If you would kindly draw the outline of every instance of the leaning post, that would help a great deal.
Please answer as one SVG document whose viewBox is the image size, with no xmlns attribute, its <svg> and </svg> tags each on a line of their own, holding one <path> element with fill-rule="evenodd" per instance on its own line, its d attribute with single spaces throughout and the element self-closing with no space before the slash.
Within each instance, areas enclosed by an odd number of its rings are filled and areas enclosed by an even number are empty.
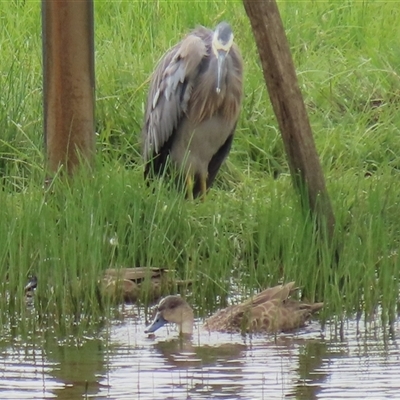
<svg viewBox="0 0 400 400">
<path fill-rule="evenodd" d="M 275 0 L 243 0 L 245 9 L 250 21 L 261 61 L 265 80 L 272 105 L 277 118 L 284 144 L 294 185 L 310 208 L 311 213 L 315 215 L 319 228 L 327 231 L 329 239 L 332 239 L 335 225 L 335 219 L 330 200 L 326 187 L 323 173 L 315 145 L 309 120 L 298 82 L 288 43 L 278 8 Z M 306 192 L 308 197 L 303 197 Z"/>
<path fill-rule="evenodd" d="M 90 165 L 95 151 L 94 118 L 94 94 L 95 84 L 94 61 L 94 35 L 93 0 L 42 0 L 43 73 L 44 127 L 44 132 L 47 157 L 47 168 L 51 174 L 61 168 L 71 175 L 81 162 Z"/>
</svg>

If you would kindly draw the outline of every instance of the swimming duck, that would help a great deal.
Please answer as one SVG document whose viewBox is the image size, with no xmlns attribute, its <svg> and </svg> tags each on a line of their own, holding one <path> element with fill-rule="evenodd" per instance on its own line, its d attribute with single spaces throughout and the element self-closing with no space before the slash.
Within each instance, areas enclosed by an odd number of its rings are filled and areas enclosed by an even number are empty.
<svg viewBox="0 0 400 400">
<path fill-rule="evenodd" d="M 264 332 L 273 333 L 293 330 L 304 326 L 311 316 L 323 307 L 323 303 L 306 303 L 290 298 L 291 294 L 296 291 L 295 282 L 291 282 L 284 285 L 280 285 L 267 289 L 239 304 L 230 306 L 217 312 L 205 321 L 204 328 L 209 331 L 232 332 Z M 165 324 L 169 322 L 177 324 L 181 335 L 189 335 L 193 334 L 194 317 L 192 308 L 181 296 L 171 295 L 162 299 L 158 304 L 155 317 L 151 325 L 146 329 L 145 333 L 153 333 Z"/>
<path fill-rule="evenodd" d="M 148 297 L 152 299 L 158 299 L 161 295 L 174 288 L 179 288 L 191 285 L 191 281 L 187 280 L 178 280 L 173 279 L 170 269 L 162 268 L 138 267 L 136 268 L 116 268 L 106 269 L 104 275 L 102 282 L 102 294 L 113 297 L 116 301 L 123 300 L 126 302 L 134 302 L 145 292 Z"/>
</svg>

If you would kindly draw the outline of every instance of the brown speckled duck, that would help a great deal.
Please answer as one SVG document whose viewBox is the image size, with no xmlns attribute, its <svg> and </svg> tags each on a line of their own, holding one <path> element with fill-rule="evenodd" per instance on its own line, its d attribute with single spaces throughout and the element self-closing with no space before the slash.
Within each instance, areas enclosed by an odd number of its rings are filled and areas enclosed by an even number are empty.
<svg viewBox="0 0 400 400">
<path fill-rule="evenodd" d="M 306 303 L 290 298 L 291 294 L 297 290 L 293 281 L 284 285 L 280 285 L 266 289 L 242 303 L 230 306 L 215 313 L 205 321 L 204 328 L 209 331 L 232 332 L 265 332 L 272 333 L 290 331 L 304 326 L 311 316 L 323 307 L 323 303 Z M 182 335 L 191 335 L 193 332 L 194 318 L 192 309 L 184 299 L 179 296 L 171 295 L 162 299 L 158 305 L 156 315 L 151 325 L 146 329 L 146 333 L 154 332 L 168 322 L 177 324 Z"/>
<path fill-rule="evenodd" d="M 146 296 L 151 299 L 158 299 L 162 295 L 169 292 L 173 289 L 177 289 L 189 286 L 192 282 L 188 280 L 180 280 L 174 279 L 171 271 L 165 268 L 138 267 L 136 268 L 114 268 L 105 270 L 101 286 L 102 294 L 113 298 L 117 301 L 123 300 L 126 302 L 135 302 L 144 291 Z"/>
</svg>

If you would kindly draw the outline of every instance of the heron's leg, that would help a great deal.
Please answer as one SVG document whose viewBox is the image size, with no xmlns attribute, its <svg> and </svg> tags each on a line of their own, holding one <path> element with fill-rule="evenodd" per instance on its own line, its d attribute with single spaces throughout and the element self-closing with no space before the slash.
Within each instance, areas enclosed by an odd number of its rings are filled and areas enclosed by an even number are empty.
<svg viewBox="0 0 400 400">
<path fill-rule="evenodd" d="M 191 202 L 193 199 L 193 181 L 192 177 L 189 172 L 186 176 L 186 192 L 187 200 L 188 198 Z"/>
<path fill-rule="evenodd" d="M 206 194 L 207 188 L 207 177 L 202 175 L 199 177 L 200 181 L 200 197 L 202 201 L 205 201 Z"/>
</svg>

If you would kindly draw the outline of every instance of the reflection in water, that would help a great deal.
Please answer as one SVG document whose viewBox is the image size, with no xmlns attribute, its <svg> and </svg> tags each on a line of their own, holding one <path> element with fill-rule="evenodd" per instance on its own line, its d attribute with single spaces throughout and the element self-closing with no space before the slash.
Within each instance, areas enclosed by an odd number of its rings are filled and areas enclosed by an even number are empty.
<svg viewBox="0 0 400 400">
<path fill-rule="evenodd" d="M 192 341 L 179 339 L 175 330 L 165 329 L 152 338 L 144 334 L 145 324 L 143 320 L 128 316 L 122 321 L 113 321 L 107 331 L 100 332 L 101 338 L 89 338 L 82 344 L 75 346 L 61 345 L 52 338 L 39 338 L 22 341 L 3 340 L 0 344 L 0 399 L 50 398 L 71 399 L 86 398 L 103 399 L 323 399 L 368 398 L 375 399 L 398 398 L 398 384 L 400 377 L 399 351 L 394 340 L 384 342 L 381 332 L 372 332 L 366 336 L 360 336 L 355 322 L 349 321 L 346 331 L 345 341 L 341 341 L 326 328 L 325 337 L 321 336 L 318 323 L 314 323 L 306 329 L 292 335 L 242 337 L 242 336 L 196 331 Z M 134 306 L 127 314 L 133 315 Z"/>
<path fill-rule="evenodd" d="M 212 398 L 225 399 L 266 399 L 281 398 L 294 393 L 299 381 L 299 373 L 298 369 L 300 352 L 308 342 L 321 342 L 318 324 L 314 324 L 308 331 L 302 331 L 302 335 L 256 336 L 251 338 L 235 335 L 195 331 L 193 341 L 188 341 L 177 337 L 176 331 L 162 331 L 153 339 L 143 334 L 144 324 L 126 323 L 113 328 L 111 336 L 115 343 L 119 343 L 115 353 L 111 355 L 110 364 L 120 366 L 109 371 L 108 377 L 109 389 L 100 391 L 103 398 L 141 398 L 145 399 L 170 398 L 176 399 L 199 398 L 208 399 Z M 129 375 L 131 381 L 125 381 Z M 120 388 L 116 394 L 115 387 Z"/>
<path fill-rule="evenodd" d="M 294 389 L 294 398 L 299 399 L 317 399 L 321 386 L 328 374 L 325 371 L 317 372 L 321 366 L 324 358 L 329 352 L 328 346 L 326 342 L 322 340 L 310 340 L 304 342 L 304 346 L 299 349 L 298 367 L 297 371 L 298 375 L 298 382 Z"/>
<path fill-rule="evenodd" d="M 57 382 L 51 375 L 54 365 L 46 360 L 43 352 L 31 343 L 17 343 L 12 345 L 1 343 L 0 362 L 0 399 L 27 399 L 54 398 L 53 391 L 64 386 L 61 382 Z"/>
<path fill-rule="evenodd" d="M 75 346 L 61 346 L 57 343 L 53 342 L 47 342 L 46 348 L 47 358 L 56 366 L 51 373 L 53 377 L 64 384 L 64 388 L 56 393 L 58 399 L 75 399 L 80 398 L 84 395 L 90 396 L 98 393 L 99 387 L 98 377 L 106 373 L 104 350 L 105 345 L 100 339 L 90 339 L 79 345 Z"/>
<path fill-rule="evenodd" d="M 7 343 L 2 343 L 0 357 L 1 362 L 0 385 L 0 399 L 45 399 L 49 398 L 70 399 L 80 398 L 84 395 L 97 394 L 99 385 L 98 376 L 105 374 L 103 343 L 100 339 L 87 340 L 80 345 L 70 346 L 60 344 L 53 338 L 35 338 L 31 335 L 31 341 Z"/>
</svg>

